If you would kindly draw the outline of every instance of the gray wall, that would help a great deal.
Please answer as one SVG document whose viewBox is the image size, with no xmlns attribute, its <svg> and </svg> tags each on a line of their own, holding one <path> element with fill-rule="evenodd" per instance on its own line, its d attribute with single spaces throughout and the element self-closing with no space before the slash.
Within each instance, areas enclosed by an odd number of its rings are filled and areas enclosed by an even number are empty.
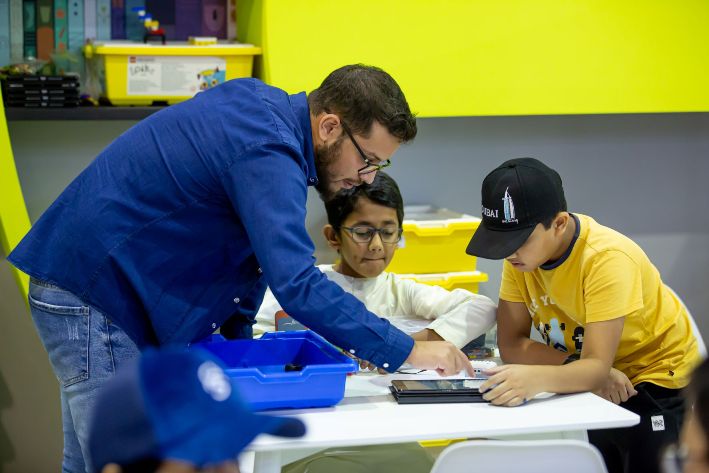
<svg viewBox="0 0 709 473">
<path fill-rule="evenodd" d="M 420 119 L 419 139 L 399 151 L 389 172 L 398 180 L 407 203 L 428 203 L 478 215 L 479 191 L 484 174 L 510 157 L 536 156 L 558 170 L 563 177 L 570 210 L 588 214 L 635 239 L 653 259 L 666 281 L 682 295 L 704 333 L 709 333 L 709 292 L 705 288 L 709 275 L 709 222 L 702 212 L 709 208 L 709 114 L 661 114 L 649 115 L 549 116 Z M 56 383 L 51 376 L 45 354 L 31 328 L 27 311 L 10 279 L 6 261 L 0 264 L 0 318 L 2 325 L 0 344 L 0 406 L 3 418 L 0 433 L 0 457 L 8 472 L 56 470 L 61 444 Z M 100 122 L 10 122 L 9 127 L 19 175 L 33 222 L 41 213 L 78 172 L 89 163 L 101 149 L 133 123 L 104 121 Z M 311 191 L 307 225 L 316 242 L 319 261 L 330 262 L 335 256 L 327 250 L 319 231 L 325 219 L 321 203 Z M 490 282 L 481 285 L 481 292 L 497 299 L 501 263 L 481 260 L 478 268 L 490 274 Z"/>
</svg>

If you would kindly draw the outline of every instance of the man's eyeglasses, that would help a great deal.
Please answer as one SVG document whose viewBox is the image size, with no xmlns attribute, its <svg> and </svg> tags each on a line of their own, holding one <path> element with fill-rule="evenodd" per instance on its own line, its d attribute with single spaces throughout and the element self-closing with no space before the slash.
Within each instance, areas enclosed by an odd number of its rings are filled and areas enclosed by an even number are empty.
<svg viewBox="0 0 709 473">
<path fill-rule="evenodd" d="M 375 164 L 370 162 L 369 158 L 365 154 L 355 139 L 349 128 L 345 123 L 341 121 L 341 125 L 343 129 L 359 153 L 361 157 L 365 162 L 365 166 L 358 170 L 358 174 L 362 175 L 365 174 L 369 174 L 391 165 L 391 161 L 387 159 Z"/>
<path fill-rule="evenodd" d="M 402 229 L 397 227 L 391 227 L 377 228 L 370 226 L 356 226 L 352 227 L 341 227 L 350 234 L 355 243 L 370 243 L 374 237 L 374 235 L 378 233 L 383 243 L 388 244 L 393 244 L 398 243 L 401 239 Z"/>
</svg>

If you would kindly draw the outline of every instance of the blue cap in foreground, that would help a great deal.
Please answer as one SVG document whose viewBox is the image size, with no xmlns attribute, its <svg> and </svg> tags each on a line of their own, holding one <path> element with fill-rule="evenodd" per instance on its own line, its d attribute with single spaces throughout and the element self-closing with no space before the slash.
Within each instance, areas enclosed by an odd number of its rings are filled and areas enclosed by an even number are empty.
<svg viewBox="0 0 709 473">
<path fill-rule="evenodd" d="M 260 433 L 291 437 L 299 437 L 305 434 L 305 427 L 300 419 L 254 414 L 241 398 L 231 381 L 224 372 L 222 362 L 205 350 L 165 349 L 149 349 L 109 380 L 98 395 L 91 420 L 89 434 L 89 452 L 93 471 L 98 472 L 108 463 L 128 464 L 147 459 L 166 459 L 187 461 L 197 467 L 233 460 Z"/>
</svg>

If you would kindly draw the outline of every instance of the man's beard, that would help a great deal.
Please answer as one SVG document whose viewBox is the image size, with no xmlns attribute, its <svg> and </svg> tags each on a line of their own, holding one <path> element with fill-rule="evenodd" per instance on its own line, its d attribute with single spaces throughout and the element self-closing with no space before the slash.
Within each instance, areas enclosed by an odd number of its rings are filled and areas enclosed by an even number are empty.
<svg viewBox="0 0 709 473">
<path fill-rule="evenodd" d="M 339 137 L 335 142 L 330 145 L 325 145 L 320 147 L 316 146 L 314 151 L 316 172 L 318 179 L 318 183 L 314 186 L 323 201 L 328 201 L 336 192 L 336 190 L 331 189 L 332 181 L 330 173 L 328 171 L 329 167 L 340 158 L 343 139 L 343 137 Z"/>
</svg>

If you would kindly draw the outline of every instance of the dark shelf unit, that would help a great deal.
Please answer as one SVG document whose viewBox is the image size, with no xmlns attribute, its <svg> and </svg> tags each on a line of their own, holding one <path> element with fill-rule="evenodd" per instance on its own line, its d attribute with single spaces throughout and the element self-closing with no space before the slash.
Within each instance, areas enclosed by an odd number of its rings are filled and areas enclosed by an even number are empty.
<svg viewBox="0 0 709 473">
<path fill-rule="evenodd" d="M 97 106 L 93 107 L 88 106 L 84 107 L 64 108 L 56 108 L 52 109 L 44 108 L 5 107 L 5 113 L 7 121 L 70 121 L 119 120 L 141 120 L 167 107 L 164 106 Z"/>
</svg>

